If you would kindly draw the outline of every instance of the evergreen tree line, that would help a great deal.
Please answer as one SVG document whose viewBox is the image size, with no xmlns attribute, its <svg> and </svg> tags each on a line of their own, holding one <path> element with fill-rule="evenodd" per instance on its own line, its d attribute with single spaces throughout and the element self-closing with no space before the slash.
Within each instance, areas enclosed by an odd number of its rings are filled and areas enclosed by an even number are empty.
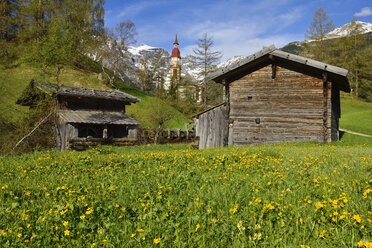
<svg viewBox="0 0 372 248">
<path fill-rule="evenodd" d="M 306 32 L 305 37 L 308 41 L 304 45 L 304 50 L 301 55 L 310 57 L 316 60 L 345 68 L 349 71 L 348 77 L 352 88 L 352 94 L 357 97 L 372 101 L 372 45 L 367 43 L 367 35 L 362 33 L 362 27 L 355 17 L 351 20 L 351 24 L 346 36 L 329 40 L 326 35 L 335 28 L 333 21 L 329 19 L 326 11 L 320 7 L 315 11 L 312 22 Z"/>
</svg>

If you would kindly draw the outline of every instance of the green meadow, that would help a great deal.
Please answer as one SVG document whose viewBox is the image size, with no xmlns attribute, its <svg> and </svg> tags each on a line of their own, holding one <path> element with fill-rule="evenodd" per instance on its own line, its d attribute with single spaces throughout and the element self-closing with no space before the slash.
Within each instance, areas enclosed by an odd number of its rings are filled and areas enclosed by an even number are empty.
<svg viewBox="0 0 372 248">
<path fill-rule="evenodd" d="M 372 226 L 372 139 L 345 134 L 342 141 L 330 145 L 315 143 L 287 143 L 271 145 L 195 150 L 186 144 L 131 147 L 97 147 L 83 152 L 69 151 L 60 153 L 50 152 L 38 152 L 16 156 L 0 156 L 0 247 L 247 247 L 370 247 Z"/>
</svg>

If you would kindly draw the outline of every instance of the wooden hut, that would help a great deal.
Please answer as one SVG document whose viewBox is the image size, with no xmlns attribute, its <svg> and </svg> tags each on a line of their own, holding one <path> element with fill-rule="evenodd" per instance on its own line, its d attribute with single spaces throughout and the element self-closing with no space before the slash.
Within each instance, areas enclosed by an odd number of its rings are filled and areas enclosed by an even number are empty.
<svg viewBox="0 0 372 248">
<path fill-rule="evenodd" d="M 137 139 L 137 127 L 139 123 L 125 113 L 125 106 L 141 101 L 140 99 L 119 91 L 112 91 L 91 89 L 75 87 L 61 86 L 58 90 L 54 84 L 31 81 L 31 82 L 18 99 L 16 103 L 26 106 L 33 106 L 34 103 L 49 94 L 57 96 L 57 111 L 56 116 L 58 131 L 57 150 L 64 150 L 72 148 L 77 149 L 83 149 L 90 145 L 104 144 L 127 145 L 135 143 Z"/>
<path fill-rule="evenodd" d="M 224 103 L 194 116 L 196 120 L 196 136 L 199 136 L 199 147 L 202 148 L 283 142 L 306 141 L 312 141 L 328 143 L 339 139 L 340 97 L 340 90 L 350 93 L 350 87 L 347 77 L 348 70 L 284 52 L 272 46 L 260 51 L 226 68 L 221 68 L 210 75 L 206 80 L 211 80 L 224 85 Z"/>
</svg>

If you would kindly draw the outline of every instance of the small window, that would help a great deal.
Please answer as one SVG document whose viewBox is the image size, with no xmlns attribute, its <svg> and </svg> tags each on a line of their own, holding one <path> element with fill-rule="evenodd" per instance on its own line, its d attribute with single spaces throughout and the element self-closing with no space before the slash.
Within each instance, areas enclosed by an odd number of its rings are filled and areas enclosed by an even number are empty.
<svg viewBox="0 0 372 248">
<path fill-rule="evenodd" d="M 80 125 L 78 129 L 78 137 L 84 138 L 90 136 L 94 138 L 102 138 L 103 136 L 103 127 L 98 125 Z"/>
<path fill-rule="evenodd" d="M 248 96 L 248 100 L 250 101 L 254 98 L 252 96 Z"/>
<path fill-rule="evenodd" d="M 108 138 L 124 138 L 128 136 L 128 126 L 118 125 L 109 125 L 108 128 Z"/>
</svg>

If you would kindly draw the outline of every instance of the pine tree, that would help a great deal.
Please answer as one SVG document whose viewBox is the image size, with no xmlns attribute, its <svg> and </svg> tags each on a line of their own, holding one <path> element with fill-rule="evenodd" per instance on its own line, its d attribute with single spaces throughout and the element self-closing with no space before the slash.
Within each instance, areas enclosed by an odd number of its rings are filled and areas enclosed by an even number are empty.
<svg viewBox="0 0 372 248">
<path fill-rule="evenodd" d="M 349 32 L 345 39 L 343 58 L 345 62 L 345 66 L 349 71 L 349 76 L 352 86 L 354 86 L 355 95 L 358 97 L 360 96 L 360 75 L 362 71 L 364 72 L 366 68 L 367 61 L 365 61 L 366 56 L 365 55 L 363 49 L 366 45 L 366 37 L 362 33 L 361 25 L 358 23 L 356 18 L 354 17 L 351 22 L 351 27 Z"/>
<path fill-rule="evenodd" d="M 208 86 L 205 80 L 208 74 L 214 70 L 214 65 L 221 59 L 222 55 L 222 51 L 213 51 L 212 48 L 214 44 L 213 38 L 204 33 L 202 37 L 198 39 L 196 43 L 197 47 L 193 51 L 194 55 L 190 58 L 200 67 L 201 71 L 199 75 L 201 79 L 201 100 L 203 106 L 206 107 L 207 103 L 207 98 Z"/>
<path fill-rule="evenodd" d="M 347 36 L 335 39 L 334 44 L 330 50 L 331 51 L 329 63 L 345 68 L 349 71 L 348 75 L 350 83 L 354 93 L 358 97 L 368 98 L 370 85 L 372 80 L 372 74 L 370 62 L 372 57 L 367 47 L 366 35 L 362 33 L 362 26 L 354 16 L 350 23 Z"/>
<path fill-rule="evenodd" d="M 305 55 L 311 55 L 315 59 L 326 63 L 329 58 L 328 53 L 331 46 L 332 40 L 327 40 L 326 35 L 335 28 L 332 20 L 329 20 L 327 13 L 321 6 L 315 11 L 312 22 L 307 30 L 305 34 L 306 39 L 311 40 L 307 43 L 305 43 L 304 52 L 305 50 Z"/>
<path fill-rule="evenodd" d="M 19 13 L 20 5 L 17 0 L 2 0 L 0 3 L 0 48 L 1 46 L 0 58 L 2 57 L 6 59 L 8 63 L 13 55 L 11 51 L 14 47 L 16 42 L 17 34 L 21 24 L 22 20 Z"/>
</svg>

